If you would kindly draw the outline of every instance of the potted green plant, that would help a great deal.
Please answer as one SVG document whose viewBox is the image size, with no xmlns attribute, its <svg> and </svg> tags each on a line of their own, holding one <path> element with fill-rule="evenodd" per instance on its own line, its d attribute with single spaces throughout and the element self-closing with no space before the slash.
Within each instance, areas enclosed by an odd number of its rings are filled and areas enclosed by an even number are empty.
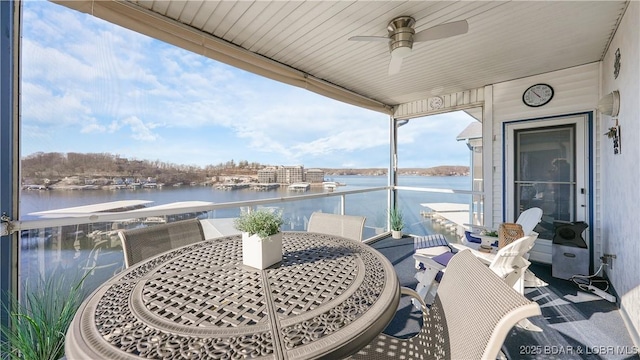
<svg viewBox="0 0 640 360">
<path fill-rule="evenodd" d="M 279 227 L 283 224 L 283 219 L 280 212 L 263 209 L 256 211 L 251 211 L 243 214 L 238 218 L 234 220 L 235 228 L 242 232 L 242 242 L 243 264 L 260 269 L 264 269 L 277 263 L 282 261 L 282 234 Z"/>
<path fill-rule="evenodd" d="M 481 243 L 481 248 L 484 249 L 491 249 L 491 245 L 496 242 L 498 241 L 498 237 L 499 237 L 498 231 L 485 229 L 481 231 L 480 235 Z"/>
<path fill-rule="evenodd" d="M 390 225 L 392 234 L 392 238 L 399 239 L 403 237 L 402 231 L 404 227 L 404 223 L 402 211 L 395 207 L 389 210 Z"/>
<path fill-rule="evenodd" d="M 8 312 L 13 326 L 1 326 L 0 331 L 5 338 L 5 342 L 0 343 L 0 353 L 4 354 L 3 359 L 49 359 L 54 360 L 64 358 L 65 335 L 71 322 L 85 295 L 82 285 L 89 272 L 85 273 L 79 280 L 71 279 L 64 274 L 54 270 L 53 273 L 41 276 L 31 282 L 24 282 L 21 302 L 7 293 L 8 304 L 3 304 Z"/>
</svg>

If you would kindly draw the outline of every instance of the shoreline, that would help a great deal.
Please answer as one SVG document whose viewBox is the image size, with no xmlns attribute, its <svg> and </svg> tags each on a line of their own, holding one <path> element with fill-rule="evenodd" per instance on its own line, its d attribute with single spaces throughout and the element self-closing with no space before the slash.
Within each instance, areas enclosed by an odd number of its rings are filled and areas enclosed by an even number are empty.
<svg viewBox="0 0 640 360">
<path fill-rule="evenodd" d="M 178 183 L 174 184 L 152 183 L 116 184 L 106 184 L 102 185 L 88 184 L 83 185 L 75 184 L 59 184 L 65 180 L 52 184 L 48 183 L 42 184 L 21 184 L 21 190 L 30 191 L 67 190 L 75 191 L 80 190 L 84 191 L 89 190 L 141 190 L 172 188 L 195 187 L 202 187 L 209 186 L 213 187 L 227 185 L 244 185 L 245 187 L 258 186 L 272 186 L 276 184 L 280 187 L 285 187 L 291 185 L 290 183 L 268 183 L 246 182 L 235 183 L 206 181 L 206 182 L 186 184 Z M 425 177 L 465 177 L 469 174 L 433 174 L 399 173 L 398 176 Z M 326 174 L 332 176 L 345 176 L 368 177 L 386 177 L 386 174 L 378 174 L 374 175 L 364 174 L 358 174 L 336 175 Z M 325 182 L 335 182 L 331 180 L 320 182 L 307 183 L 312 187 L 322 187 Z M 347 185 L 342 183 L 336 183 L 337 187 Z"/>
</svg>

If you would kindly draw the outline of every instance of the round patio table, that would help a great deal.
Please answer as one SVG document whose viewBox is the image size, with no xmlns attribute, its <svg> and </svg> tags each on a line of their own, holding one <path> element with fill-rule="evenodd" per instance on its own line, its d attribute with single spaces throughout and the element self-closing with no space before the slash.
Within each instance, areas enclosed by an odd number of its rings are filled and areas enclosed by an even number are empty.
<svg viewBox="0 0 640 360">
<path fill-rule="evenodd" d="M 304 232 L 285 232 L 283 238 L 283 261 L 263 271 L 242 265 L 242 241 L 239 235 L 212 239 L 166 252 L 135 265 L 101 285 L 80 307 L 68 331 L 65 350 L 67 359 L 123 359 L 146 358 L 173 359 L 238 359 L 249 358 L 284 359 L 341 358 L 356 352 L 372 340 L 387 326 L 397 309 L 400 293 L 398 278 L 390 262 L 380 253 L 366 244 L 335 236 Z"/>
</svg>

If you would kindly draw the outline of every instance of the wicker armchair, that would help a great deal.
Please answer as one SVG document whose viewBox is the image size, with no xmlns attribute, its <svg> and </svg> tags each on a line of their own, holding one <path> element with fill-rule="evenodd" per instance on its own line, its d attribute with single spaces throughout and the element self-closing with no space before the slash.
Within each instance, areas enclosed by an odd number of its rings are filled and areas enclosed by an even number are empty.
<svg viewBox="0 0 640 360">
<path fill-rule="evenodd" d="M 512 288 L 473 255 L 468 249 L 453 256 L 441 281 L 434 303 L 428 309 L 422 302 L 423 316 L 422 330 L 415 336 L 408 339 L 401 339 L 382 334 L 350 358 L 353 359 L 496 359 L 507 335 L 513 326 L 522 320 L 541 314 L 539 305 L 527 299 Z M 421 302 L 421 298 L 410 289 L 403 288 L 403 294 L 411 295 Z"/>
<path fill-rule="evenodd" d="M 121 241 L 124 254 L 125 266 L 127 268 L 143 260 L 163 252 L 183 246 L 205 240 L 202 225 L 198 219 L 191 219 L 147 227 L 127 230 L 122 230 L 118 232 Z"/>
<path fill-rule="evenodd" d="M 362 216 L 342 215 L 318 212 L 313 212 L 308 223 L 307 231 L 339 236 L 358 241 L 361 241 L 366 218 Z"/>
</svg>

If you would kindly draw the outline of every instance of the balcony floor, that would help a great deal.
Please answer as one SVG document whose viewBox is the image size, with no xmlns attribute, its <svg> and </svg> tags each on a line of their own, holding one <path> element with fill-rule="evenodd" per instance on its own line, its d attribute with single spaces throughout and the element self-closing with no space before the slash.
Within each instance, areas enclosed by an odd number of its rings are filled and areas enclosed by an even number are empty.
<svg viewBox="0 0 640 360">
<path fill-rule="evenodd" d="M 510 359 L 640 359 L 638 352 L 625 326 L 617 305 L 592 294 L 581 291 L 573 282 L 551 277 L 551 266 L 541 264 L 533 264 L 529 267 L 538 277 L 550 285 L 542 287 L 525 289 L 525 294 L 529 299 L 537 302 L 541 307 L 542 315 L 530 318 L 531 322 L 544 330 L 540 332 L 533 332 L 516 328 L 512 329 L 505 342 L 505 352 Z M 409 237 L 397 240 L 386 238 L 371 244 L 388 258 L 396 269 L 401 285 L 412 288 L 416 286 L 413 252 L 413 239 Z M 420 313 L 411 306 L 408 298 L 403 297 L 396 315 L 384 333 L 401 337 L 409 337 L 420 330 Z"/>
</svg>

